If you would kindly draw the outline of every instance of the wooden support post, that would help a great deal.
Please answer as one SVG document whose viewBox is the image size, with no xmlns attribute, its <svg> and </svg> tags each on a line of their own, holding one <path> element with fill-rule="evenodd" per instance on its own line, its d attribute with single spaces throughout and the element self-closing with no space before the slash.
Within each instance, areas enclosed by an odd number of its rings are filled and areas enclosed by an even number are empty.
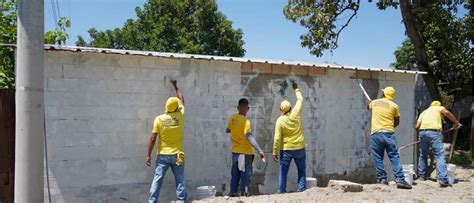
<svg viewBox="0 0 474 203">
<path fill-rule="evenodd" d="M 451 163 L 452 162 L 452 158 L 454 154 L 455 145 L 457 140 L 457 136 L 459 129 L 460 128 L 457 128 L 453 130 L 453 137 L 450 151 L 448 161 L 448 163 Z M 461 112 L 461 110 L 458 114 L 457 118 L 460 122 Z"/>
</svg>

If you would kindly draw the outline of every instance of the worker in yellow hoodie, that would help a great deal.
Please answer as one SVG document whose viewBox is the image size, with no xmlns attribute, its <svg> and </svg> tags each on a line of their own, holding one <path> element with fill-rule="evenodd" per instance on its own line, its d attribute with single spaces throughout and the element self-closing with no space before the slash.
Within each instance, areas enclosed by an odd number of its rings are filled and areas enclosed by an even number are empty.
<svg viewBox="0 0 474 203">
<path fill-rule="evenodd" d="M 280 107 L 282 114 L 277 120 L 276 122 L 274 138 L 273 152 L 274 161 L 276 162 L 280 161 L 279 187 L 278 192 L 281 193 L 285 193 L 286 191 L 287 174 L 292 160 L 294 160 L 298 171 L 298 192 L 303 192 L 306 188 L 306 158 L 304 137 L 302 123 L 302 118 L 301 114 L 303 103 L 303 97 L 299 89 L 297 84 L 293 82 L 292 86 L 295 91 L 297 100 L 293 110 L 290 102 L 286 100 L 282 101 Z M 278 151 L 280 155 L 280 159 L 278 155 Z"/>
<path fill-rule="evenodd" d="M 157 137 L 158 139 L 158 146 L 156 158 L 156 165 L 154 177 L 151 185 L 150 192 L 149 203 L 158 203 L 160 190 L 166 173 L 170 167 L 175 177 L 176 185 L 176 194 L 178 200 L 186 200 L 187 194 L 185 187 L 184 170 L 184 155 L 182 145 L 183 132 L 185 119 L 184 98 L 177 86 L 177 80 L 172 80 L 171 82 L 176 92 L 177 97 L 171 97 L 166 101 L 165 108 L 165 113 L 156 117 L 154 121 L 152 135 L 150 136 L 147 154 L 145 162 L 147 166 L 151 166 L 151 156 Z"/>
</svg>

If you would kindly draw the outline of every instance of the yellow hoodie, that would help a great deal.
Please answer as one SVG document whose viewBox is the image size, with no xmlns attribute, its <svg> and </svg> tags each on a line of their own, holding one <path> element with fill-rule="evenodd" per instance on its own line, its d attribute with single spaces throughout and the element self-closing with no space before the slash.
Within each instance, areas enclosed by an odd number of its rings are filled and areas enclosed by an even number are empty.
<svg viewBox="0 0 474 203">
<path fill-rule="evenodd" d="M 284 150 L 294 150 L 303 149 L 305 146 L 303 130 L 302 125 L 302 119 L 301 114 L 303 103 L 303 97 L 299 89 L 295 90 L 297 100 L 295 105 L 293 109 L 289 112 L 285 113 L 278 118 L 276 122 L 274 139 L 273 152 L 274 155 L 278 154 L 279 149 Z"/>
</svg>

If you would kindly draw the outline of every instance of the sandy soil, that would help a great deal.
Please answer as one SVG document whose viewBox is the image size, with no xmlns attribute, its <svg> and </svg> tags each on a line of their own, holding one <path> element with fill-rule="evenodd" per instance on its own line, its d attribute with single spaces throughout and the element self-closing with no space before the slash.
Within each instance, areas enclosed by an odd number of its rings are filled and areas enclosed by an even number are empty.
<svg viewBox="0 0 474 203">
<path fill-rule="evenodd" d="M 458 166 L 456 170 L 456 182 L 452 187 L 442 188 L 433 180 L 423 181 L 415 181 L 412 190 L 397 189 L 392 181 L 389 186 L 378 184 L 363 184 L 363 192 L 343 192 L 332 188 L 326 187 L 311 188 L 301 193 L 275 194 L 271 195 L 263 195 L 247 197 L 237 197 L 233 198 L 217 197 L 194 202 L 280 202 L 378 202 L 415 202 L 419 203 L 428 202 L 474 202 L 474 169 L 471 167 L 470 169 L 464 168 Z"/>
</svg>

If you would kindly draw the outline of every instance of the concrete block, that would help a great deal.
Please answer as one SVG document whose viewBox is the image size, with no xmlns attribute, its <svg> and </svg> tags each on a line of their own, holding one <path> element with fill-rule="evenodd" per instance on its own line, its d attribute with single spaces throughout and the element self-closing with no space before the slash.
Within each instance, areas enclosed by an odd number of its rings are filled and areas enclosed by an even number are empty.
<svg viewBox="0 0 474 203">
<path fill-rule="evenodd" d="M 308 75 L 310 76 L 327 75 L 327 68 L 321 67 L 309 67 L 308 70 Z"/>
<path fill-rule="evenodd" d="M 344 192 L 359 192 L 363 191 L 363 186 L 360 184 L 347 181 L 339 180 L 330 180 L 328 184 L 329 187 L 334 189 L 343 191 Z"/>
<path fill-rule="evenodd" d="M 272 74 L 281 74 L 286 75 L 290 73 L 290 67 L 289 65 L 281 64 L 272 64 Z"/>
<path fill-rule="evenodd" d="M 272 71 L 272 69 L 271 64 L 265 63 L 252 63 L 253 65 L 253 71 L 256 72 L 257 72 L 261 74 L 267 73 L 271 73 Z"/>
<path fill-rule="evenodd" d="M 246 63 L 241 63 L 241 72 L 244 73 L 252 73 L 252 63 L 248 62 L 244 62 Z"/>
<path fill-rule="evenodd" d="M 114 67 L 106 66 L 101 66 L 95 65 L 87 66 L 79 64 L 71 65 L 67 65 L 67 64 L 63 66 L 63 77 L 68 78 L 92 79 L 112 79 L 115 69 Z"/>
<path fill-rule="evenodd" d="M 306 66 L 296 66 L 292 65 L 291 68 L 291 73 L 295 74 L 296 75 L 303 76 L 308 75 L 308 67 Z"/>
<path fill-rule="evenodd" d="M 45 67 L 44 73 L 44 77 L 47 78 L 59 78 L 63 77 L 63 64 L 59 64 L 52 62 L 54 63 L 45 63 L 44 69 Z"/>
<path fill-rule="evenodd" d="M 143 61 L 142 65 L 145 67 L 151 66 L 152 67 L 162 69 L 181 69 L 181 60 L 177 59 L 164 58 L 158 57 L 160 58 L 153 58 L 156 60 L 147 59 L 145 59 L 149 61 Z M 150 63 L 148 62 L 152 61 L 152 63 Z M 144 57 L 147 58 L 151 58 L 149 57 Z"/>
<path fill-rule="evenodd" d="M 411 74 L 400 73 L 392 72 L 383 72 L 379 74 L 385 76 L 383 79 L 388 81 L 392 81 L 409 82 L 414 82 L 414 78 L 415 76 Z M 381 79 L 383 78 L 379 78 Z"/>
<path fill-rule="evenodd" d="M 89 53 L 83 52 L 85 53 L 81 53 L 74 58 L 74 64 L 86 66 L 106 66 L 107 64 L 107 55 L 103 53 Z"/>
<path fill-rule="evenodd" d="M 118 66 L 121 67 L 130 67 L 139 68 L 141 63 L 141 59 L 145 56 L 137 56 L 125 55 L 121 55 L 118 60 L 117 63 Z"/>
<path fill-rule="evenodd" d="M 70 52 L 56 51 L 47 50 L 46 52 L 45 50 L 45 61 L 43 61 L 47 64 L 73 64 L 76 56 L 77 55 Z"/>
<path fill-rule="evenodd" d="M 352 77 L 350 78 L 357 79 L 371 79 L 371 71 L 363 70 L 356 70 L 355 73 L 356 74 Z"/>
</svg>

